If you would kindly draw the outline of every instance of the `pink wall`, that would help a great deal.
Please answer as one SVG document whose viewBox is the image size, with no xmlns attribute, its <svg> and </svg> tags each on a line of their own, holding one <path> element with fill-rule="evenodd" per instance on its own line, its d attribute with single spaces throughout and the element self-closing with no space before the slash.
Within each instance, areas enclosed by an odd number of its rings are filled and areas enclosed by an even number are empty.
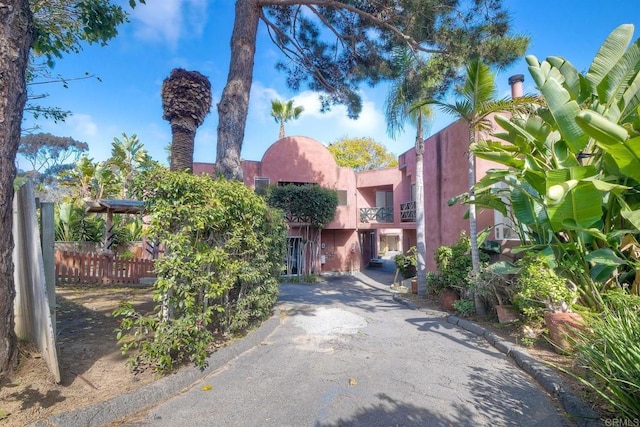
<svg viewBox="0 0 640 427">
<path fill-rule="evenodd" d="M 323 187 L 347 191 L 347 205 L 338 207 L 335 218 L 326 228 L 354 229 L 357 225 L 355 190 L 356 186 L 355 172 L 348 168 L 338 167 L 333 156 L 325 145 L 311 138 L 300 136 L 294 136 L 281 139 L 269 147 L 263 156 L 261 163 L 261 176 L 269 178 L 272 185 L 281 182 L 306 182 L 315 183 Z"/>
<path fill-rule="evenodd" d="M 282 182 L 309 182 L 337 190 L 347 190 L 347 206 L 338 206 L 335 219 L 322 230 L 321 240 L 325 247 L 320 250 L 325 260 L 321 271 L 351 271 L 360 269 L 360 264 L 366 266 L 368 259 L 363 260 L 358 235 L 359 231 L 369 233 L 376 230 L 380 234 L 386 232 L 401 235 L 401 245 L 404 250 L 416 244 L 415 222 L 402 223 L 400 219 L 400 204 L 411 200 L 411 184 L 415 183 L 416 160 L 414 148 L 400 155 L 398 168 L 393 168 L 355 173 L 352 169 L 339 167 L 325 145 L 308 137 L 292 136 L 277 141 L 269 147 L 260 161 L 243 161 L 244 183 L 254 189 L 254 177 L 269 178 L 271 184 Z M 469 232 L 468 220 L 464 218 L 467 207 L 460 204 L 448 206 L 448 200 L 468 190 L 468 128 L 465 122 L 458 121 L 425 140 L 424 169 L 424 185 L 426 229 L 427 269 L 431 271 L 435 270 L 434 254 L 439 245 L 449 245 L 458 240 L 462 230 Z M 394 223 L 359 223 L 359 208 L 376 207 L 375 191 L 393 191 Z M 478 231 L 493 224 L 493 210 L 478 211 Z M 498 166 L 493 163 L 478 159 L 476 163 L 476 179 L 480 179 L 489 168 Z M 194 173 L 213 173 L 214 165 L 194 162 Z"/>
</svg>

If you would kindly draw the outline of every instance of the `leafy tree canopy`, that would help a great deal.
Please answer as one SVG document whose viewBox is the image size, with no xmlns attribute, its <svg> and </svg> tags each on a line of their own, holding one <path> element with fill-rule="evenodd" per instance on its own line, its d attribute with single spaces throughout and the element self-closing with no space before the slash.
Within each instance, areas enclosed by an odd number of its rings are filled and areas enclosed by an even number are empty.
<svg viewBox="0 0 640 427">
<path fill-rule="evenodd" d="M 268 6 L 262 16 L 273 41 L 286 56 L 277 63 L 277 68 L 287 73 L 287 84 L 296 91 L 305 83 L 310 89 L 326 94 L 321 98 L 323 110 L 329 109 L 332 104 L 345 104 L 351 117 L 357 117 L 362 107 L 357 87 L 362 82 L 373 85 L 400 72 L 392 57 L 394 47 L 407 44 L 412 50 L 437 59 L 433 62 L 431 72 L 444 81 L 455 79 L 464 60 L 470 57 L 491 57 L 498 66 L 507 65 L 521 55 L 528 42 L 526 37 L 508 37 L 509 16 L 499 1 L 386 0 L 381 1 L 361 0 L 312 2 L 299 0 L 287 2 L 257 1 Z"/>
<path fill-rule="evenodd" d="M 284 211 L 290 221 L 298 220 L 318 228 L 323 228 L 328 223 L 334 219 L 338 202 L 337 191 L 313 185 L 287 185 L 285 186 L 274 186 L 269 188 L 267 199 L 269 205 L 280 209 Z"/>
<path fill-rule="evenodd" d="M 345 137 L 336 141 L 328 146 L 329 151 L 332 153 L 338 165 L 342 167 L 348 167 L 358 171 L 372 170 L 390 167 L 394 167 L 398 164 L 396 156 L 388 151 L 386 147 L 371 138 L 349 138 Z"/>
<path fill-rule="evenodd" d="M 35 39 L 32 49 L 36 55 L 44 55 L 51 66 L 54 57 L 61 58 L 64 53 L 76 53 L 80 51 L 83 42 L 105 44 L 117 35 L 117 26 L 127 21 L 127 15 L 123 8 L 109 0 L 29 0 L 30 6 L 33 14 L 35 27 Z M 129 1 L 131 8 L 136 5 L 136 1 Z M 139 0 L 141 4 L 146 0 Z"/>
<path fill-rule="evenodd" d="M 37 134 L 27 135 L 21 138 L 18 153 L 31 164 L 32 170 L 38 172 L 52 168 L 57 170 L 66 163 L 74 163 L 79 159 L 80 155 L 88 150 L 88 144 L 85 142 L 78 141 L 70 137 L 63 137 L 55 136 L 49 133 L 39 133 Z"/>
<path fill-rule="evenodd" d="M 117 35 L 117 27 L 127 21 L 127 13 L 121 6 L 109 0 L 28 0 L 33 15 L 35 30 L 35 38 L 30 55 L 29 67 L 26 74 L 26 80 L 29 86 L 29 101 L 24 109 L 36 119 L 41 118 L 57 121 L 64 121 L 72 112 L 56 106 L 43 106 L 32 101 L 48 97 L 46 93 L 32 93 L 33 85 L 60 83 L 66 88 L 69 81 L 94 77 L 88 73 L 81 76 L 66 77 L 52 73 L 55 58 L 61 58 L 66 53 L 78 53 L 82 48 L 83 43 L 106 45 L 108 41 Z M 130 1 L 130 6 L 135 7 L 137 1 Z M 140 0 L 141 4 L 146 0 Z"/>
</svg>

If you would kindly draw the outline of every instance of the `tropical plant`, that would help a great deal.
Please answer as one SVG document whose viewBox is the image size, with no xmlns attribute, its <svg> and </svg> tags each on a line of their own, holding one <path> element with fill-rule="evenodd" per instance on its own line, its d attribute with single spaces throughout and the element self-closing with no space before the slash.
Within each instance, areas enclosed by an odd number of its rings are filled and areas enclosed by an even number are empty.
<svg viewBox="0 0 640 427">
<path fill-rule="evenodd" d="M 416 262 L 418 293 L 425 293 L 426 249 L 424 203 L 424 161 L 424 131 L 428 121 L 432 115 L 430 107 L 426 105 L 415 107 L 415 103 L 422 97 L 425 97 L 426 90 L 432 90 L 433 86 L 426 85 L 422 73 L 426 67 L 425 63 L 407 49 L 403 48 L 394 51 L 394 65 L 399 69 L 398 76 L 394 81 L 385 101 L 385 113 L 387 124 L 387 131 L 391 137 L 396 138 L 404 127 L 404 123 L 409 119 L 416 127 L 415 147 L 416 161 L 415 193 L 416 215 Z"/>
<path fill-rule="evenodd" d="M 435 100 L 427 100 L 426 103 L 436 105 L 443 111 L 465 122 L 468 126 L 468 141 L 470 146 L 474 144 L 480 132 L 489 132 L 492 126 L 491 116 L 498 112 L 517 112 L 530 107 L 534 99 L 530 97 L 496 99 L 497 93 L 497 88 L 494 75 L 488 66 L 479 59 L 475 59 L 467 65 L 464 83 L 456 91 L 460 100 L 452 104 Z M 473 152 L 468 153 L 468 182 L 469 190 L 465 197 L 469 207 L 468 211 L 469 221 L 469 235 L 471 250 L 472 271 L 477 274 L 480 270 L 480 253 L 479 249 L 474 186 L 476 182 L 475 159 Z M 480 299 L 476 297 L 476 309 L 479 314 L 485 313 Z"/>
<path fill-rule="evenodd" d="M 165 255 L 156 261 L 155 268 L 158 278 L 154 285 L 154 300 L 160 303 L 152 313 L 139 313 L 128 303 L 113 313 L 122 318 L 118 333 L 123 351 L 138 347 L 141 356 L 132 363 L 149 363 L 159 371 L 171 371 L 177 363 L 190 360 L 202 368 L 206 365 L 207 352 L 215 333 L 239 333 L 252 324 L 268 317 L 276 300 L 286 237 L 286 226 L 281 212 L 270 208 L 263 199 L 241 183 L 193 175 L 186 172 L 170 172 L 159 168 L 141 174 L 137 179 L 138 197 L 145 199 L 151 218 L 147 236 L 154 241 L 161 241 L 165 249 Z M 165 316 L 163 310 L 170 306 L 171 316 Z"/>
<path fill-rule="evenodd" d="M 397 166 L 397 159 L 395 155 L 387 150 L 385 146 L 377 142 L 371 138 L 350 138 L 344 137 L 333 142 L 327 147 L 334 157 L 338 166 L 351 168 L 356 171 L 362 171 L 373 170 Z"/>
<path fill-rule="evenodd" d="M 0 324 L 0 376 L 11 371 L 17 360 L 17 338 L 14 332 L 13 311 L 13 297 L 15 290 L 11 265 L 13 244 L 12 229 L 12 215 L 13 183 L 16 175 L 15 161 L 20 139 L 20 129 L 26 98 L 26 75 L 28 67 L 30 50 L 32 45 L 35 53 L 49 58 L 78 50 L 81 42 L 105 43 L 117 34 L 116 27 L 124 21 L 125 16 L 120 6 L 114 6 L 107 0 L 87 2 L 71 0 L 69 13 L 49 13 L 48 6 L 59 6 L 60 2 L 19 0 L 12 2 L 0 18 L 0 71 L 3 76 L 3 83 L 0 87 L 0 98 L 5 100 L 0 109 L 3 124 L 0 128 L 0 174 L 0 199 L 7 202 L 0 203 L 0 235 L 5 236 L 0 241 L 0 318 L 4 319 Z M 130 0 L 129 5 L 134 6 L 137 0 Z M 36 4 L 43 6 L 40 12 L 36 9 Z"/>
<path fill-rule="evenodd" d="M 271 103 L 272 108 L 270 114 L 279 125 L 279 139 L 285 138 L 285 129 L 284 124 L 288 121 L 298 119 L 300 115 L 304 110 L 304 106 L 294 106 L 294 100 L 290 100 L 285 103 L 285 102 L 278 100 L 272 100 Z"/>
<path fill-rule="evenodd" d="M 144 145 L 135 134 L 129 137 L 124 132 L 121 139 L 113 137 L 111 156 L 108 160 L 106 165 L 116 169 L 114 176 L 119 178 L 121 189 L 120 198 L 127 199 L 131 198 L 131 188 L 132 182 L 136 174 L 142 170 L 151 166 L 153 162 L 144 147 Z"/>
<path fill-rule="evenodd" d="M 172 134 L 170 169 L 176 171 L 187 170 L 192 172 L 195 134 L 197 129 L 203 122 L 211 107 L 212 98 L 211 85 L 207 77 L 196 71 L 187 71 L 181 68 L 177 68 L 172 70 L 169 76 L 163 82 L 161 94 L 162 95 L 163 119 L 170 122 Z"/>
<path fill-rule="evenodd" d="M 638 314 L 640 307 L 640 297 L 632 296 L 618 289 L 603 294 L 604 308 L 602 315 L 591 318 L 588 324 L 589 328 L 577 332 L 576 359 L 577 365 L 585 369 L 586 375 L 573 375 L 576 379 L 589 387 L 610 405 L 612 412 L 621 417 L 636 418 L 640 412 L 640 318 Z"/>
<path fill-rule="evenodd" d="M 87 214 L 82 200 L 75 199 L 73 200 L 65 201 L 55 204 L 55 239 L 59 241 L 72 242 L 91 242 L 98 243 L 102 241 L 104 233 L 104 220 L 95 216 L 94 214 Z"/>
<path fill-rule="evenodd" d="M 508 119 L 496 115 L 496 121 L 504 131 L 494 134 L 495 140 L 481 141 L 471 147 L 476 156 L 499 163 L 505 168 L 492 170 L 475 187 L 478 204 L 513 214 L 523 245 L 520 250 L 535 250 L 553 256 L 560 273 L 578 287 L 583 304 L 596 309 L 602 307 L 601 293 L 612 287 L 628 287 L 634 295 L 638 293 L 638 243 L 636 237 L 640 229 L 640 200 L 637 195 L 640 182 L 638 151 L 640 144 L 640 128 L 638 124 L 638 108 L 640 104 L 640 86 L 637 82 L 640 68 L 640 39 L 629 46 L 633 33 L 633 26 L 623 24 L 611 33 L 598 52 L 586 74 L 579 73 L 566 59 L 552 56 L 541 62 L 533 56 L 526 57 L 530 72 L 541 94 L 541 105 L 533 115 Z M 508 187 L 508 205 L 493 191 L 499 181 Z"/>
</svg>

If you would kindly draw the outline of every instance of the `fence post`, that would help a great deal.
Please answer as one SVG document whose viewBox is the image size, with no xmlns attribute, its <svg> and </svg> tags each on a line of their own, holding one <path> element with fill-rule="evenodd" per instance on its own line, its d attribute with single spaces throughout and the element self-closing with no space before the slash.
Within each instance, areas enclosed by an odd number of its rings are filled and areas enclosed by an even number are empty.
<svg viewBox="0 0 640 427">
<path fill-rule="evenodd" d="M 55 231 L 54 208 L 54 204 L 50 202 L 41 202 L 40 206 L 41 210 L 41 240 L 45 280 L 48 297 L 49 306 L 52 319 L 54 337 L 56 333 L 56 305 L 55 282 Z"/>
</svg>

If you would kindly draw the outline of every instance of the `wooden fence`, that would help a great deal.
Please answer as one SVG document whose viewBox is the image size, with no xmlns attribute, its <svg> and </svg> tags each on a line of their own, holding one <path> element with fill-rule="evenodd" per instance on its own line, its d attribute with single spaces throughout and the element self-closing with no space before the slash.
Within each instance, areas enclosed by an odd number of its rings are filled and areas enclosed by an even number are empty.
<svg viewBox="0 0 640 427">
<path fill-rule="evenodd" d="M 69 283 L 84 282 L 114 284 L 122 284 L 139 283 L 139 279 L 143 277 L 155 277 L 154 269 L 152 260 L 136 258 L 130 259 L 121 259 L 113 255 L 93 253 L 83 253 L 64 251 L 56 251 L 55 258 L 55 275 L 57 283 Z"/>
</svg>

